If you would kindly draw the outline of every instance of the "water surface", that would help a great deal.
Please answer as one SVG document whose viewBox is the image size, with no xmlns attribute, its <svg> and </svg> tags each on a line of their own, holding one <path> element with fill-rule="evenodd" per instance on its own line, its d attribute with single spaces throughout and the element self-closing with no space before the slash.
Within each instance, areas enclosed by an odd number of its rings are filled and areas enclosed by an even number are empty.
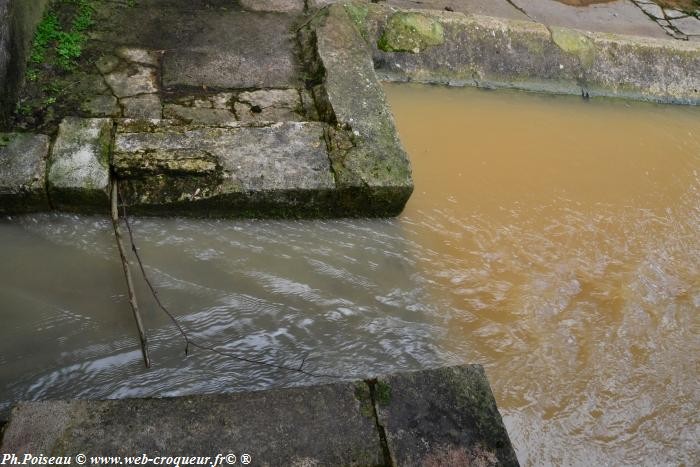
<svg viewBox="0 0 700 467">
<path fill-rule="evenodd" d="M 164 301 L 197 340 L 246 356 L 294 366 L 308 353 L 306 369 L 352 378 L 394 371 L 473 362 L 484 363 L 521 462 L 526 465 L 695 465 L 698 455 L 700 389 L 696 382 L 700 361 L 700 109 L 465 89 L 386 85 L 401 136 L 413 160 L 417 190 L 400 219 L 279 222 L 166 219 L 135 219 L 132 224 L 148 270 Z M 0 331 L 0 400 L 4 411 L 14 400 L 71 397 L 136 397 L 260 389 L 329 381 L 265 367 L 254 367 L 196 348 L 188 358 L 176 329 L 156 309 L 141 281 L 138 290 L 151 343 L 152 370 L 144 370 L 109 221 L 102 218 L 43 213 L 0 221 L 0 304 L 4 321 Z"/>
</svg>

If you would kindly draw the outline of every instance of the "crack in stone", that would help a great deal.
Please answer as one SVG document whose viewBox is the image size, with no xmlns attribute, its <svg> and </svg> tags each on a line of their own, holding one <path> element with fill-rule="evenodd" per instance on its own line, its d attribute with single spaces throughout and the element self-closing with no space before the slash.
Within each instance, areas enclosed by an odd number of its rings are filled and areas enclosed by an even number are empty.
<svg viewBox="0 0 700 467">
<path fill-rule="evenodd" d="M 379 402 L 377 401 L 376 394 L 376 387 L 378 383 L 376 377 L 375 379 L 365 380 L 365 382 L 369 388 L 373 415 L 379 437 L 385 464 L 386 467 L 395 467 L 396 465 L 392 458 L 390 449 L 389 449 L 387 436 L 385 428 L 380 422 L 377 407 Z"/>
</svg>

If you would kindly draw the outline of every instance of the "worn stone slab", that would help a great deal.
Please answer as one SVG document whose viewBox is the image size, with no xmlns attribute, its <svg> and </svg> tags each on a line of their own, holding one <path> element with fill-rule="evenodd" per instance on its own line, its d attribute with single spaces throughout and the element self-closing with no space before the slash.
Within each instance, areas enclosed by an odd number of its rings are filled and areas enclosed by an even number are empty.
<svg viewBox="0 0 700 467">
<path fill-rule="evenodd" d="M 311 32 L 301 31 L 300 42 L 306 45 L 305 52 L 314 66 L 316 72 L 323 75 L 322 85 L 314 87 L 314 96 L 322 118 L 338 123 L 327 135 L 333 163 L 333 168 L 341 194 L 341 204 L 347 212 L 360 212 L 369 215 L 399 215 L 413 190 L 413 184 L 409 159 L 399 140 L 395 125 L 384 94 L 375 74 L 372 60 L 359 28 L 355 26 L 342 5 L 336 4 L 328 7 L 326 15 L 311 24 Z"/>
<path fill-rule="evenodd" d="M 324 138 L 325 124 L 308 122 L 282 123 L 257 127 L 241 126 L 220 127 L 189 125 L 175 125 L 170 122 L 127 122 L 118 126 L 113 155 L 113 167 L 123 186 L 126 198 L 133 210 L 156 213 L 190 213 L 201 216 L 218 215 L 237 217 L 295 217 L 321 214 L 333 208 L 331 193 L 336 187 Z"/>
<path fill-rule="evenodd" d="M 166 88 L 184 86 L 232 89 L 296 87 L 299 83 L 300 67 L 295 51 L 293 28 L 296 20 L 294 15 L 287 14 L 221 11 L 214 15 L 208 14 L 206 27 L 190 33 L 187 41 L 165 51 L 163 58 L 163 84 Z"/>
<path fill-rule="evenodd" d="M 112 130 L 112 120 L 100 118 L 85 119 L 72 117 L 67 117 L 62 121 L 49 158 L 48 179 L 48 190 L 52 205 L 58 209 L 85 212 L 103 212 L 109 210 L 109 180 L 110 176 L 109 155 Z"/>
<path fill-rule="evenodd" d="M 446 10 L 468 14 L 476 14 L 513 19 L 530 20 L 525 14 L 516 8 L 507 0 L 422 0 L 418 1 L 412 0 L 386 0 L 386 3 L 400 8 L 407 9 L 415 8 L 419 9 Z"/>
<path fill-rule="evenodd" d="M 331 385 L 213 396 L 197 396 L 167 399 L 51 402 L 39 402 L 20 404 L 14 409 L 2 443 L 2 453 L 15 453 L 21 458 L 24 453 L 74 456 L 80 452 L 86 455 L 139 456 L 211 456 L 212 460 L 218 454 L 250 454 L 253 465 L 382 465 L 383 455 L 374 419 L 363 414 L 352 383 L 340 383 Z"/>
<path fill-rule="evenodd" d="M 409 466 L 443 465 L 448 466 L 491 465 L 514 466 L 519 465 L 499 412 L 484 370 L 480 365 L 466 365 L 402 374 L 378 378 L 370 387 L 377 412 L 378 420 L 386 436 L 387 444 L 394 465 Z"/>
<path fill-rule="evenodd" d="M 46 191 L 46 160 L 48 153 L 50 141 L 48 136 L 28 133 L 0 133 L 0 213 L 5 214 L 39 211 L 49 209 L 48 199 Z"/>
<path fill-rule="evenodd" d="M 675 27 L 683 33 L 687 35 L 700 35 L 700 19 L 693 17 L 687 17 L 675 19 L 671 22 L 673 25 Z"/>
<path fill-rule="evenodd" d="M 459 13 L 430 11 L 410 12 L 413 17 L 418 16 L 442 29 L 443 41 L 408 50 L 395 50 L 386 39 L 397 22 L 390 19 L 407 13 L 375 4 L 356 4 L 365 9 L 366 13 L 361 23 L 373 52 L 374 62 L 380 75 L 387 79 L 458 85 L 513 88 L 526 90 L 596 96 L 620 97 L 671 103 L 700 104 L 700 48 L 697 44 L 681 41 L 590 32 L 526 22 L 481 16 L 466 16 Z"/>
<path fill-rule="evenodd" d="M 256 11 L 281 12 L 292 12 L 299 13 L 304 10 L 305 0 L 239 0 L 243 8 L 247 10 Z"/>
<path fill-rule="evenodd" d="M 143 94 L 156 93 L 158 89 L 156 70 L 150 67 L 132 64 L 126 67 L 119 68 L 103 76 L 105 81 L 115 95 L 120 98 L 137 96 Z"/>
<path fill-rule="evenodd" d="M 665 32 L 630 0 L 621 0 L 588 5 L 584 7 L 567 5 L 556 1 L 528 0 L 511 0 L 513 4 L 517 6 L 533 20 L 549 26 L 558 26 L 589 31 L 659 38 L 667 38 Z"/>
<path fill-rule="evenodd" d="M 272 90 L 260 90 L 244 92 L 239 94 L 234 108 L 239 119 L 244 122 L 285 121 L 300 121 L 304 120 L 303 115 L 304 111 L 301 100 L 299 91 L 295 89 L 274 89 Z"/>
<path fill-rule="evenodd" d="M 157 94 L 147 94 L 143 95 L 121 99 L 120 103 L 123 109 L 123 116 L 127 118 L 154 119 L 160 119 L 163 113 L 162 104 L 160 98 Z"/>
<path fill-rule="evenodd" d="M 195 123 L 213 125 L 222 125 L 231 123 L 237 120 L 233 112 L 227 109 L 223 109 L 195 106 L 186 106 L 175 104 L 165 104 L 163 111 L 163 116 L 167 119 L 172 119 L 179 120 L 186 123 Z"/>
<path fill-rule="evenodd" d="M 252 465 L 331 466 L 467 466 L 518 465 L 483 368 L 478 364 L 398 374 L 360 381 L 278 390 L 156 399 L 23 402 L 14 407 L 0 446 L 0 452 L 21 457 L 26 453 L 54 456 L 74 456 L 79 453 L 89 456 L 210 456 L 248 453 Z"/>
<path fill-rule="evenodd" d="M 121 110 L 117 98 L 111 95 L 97 95 L 90 98 L 81 104 L 81 110 L 93 117 L 116 117 L 121 116 Z"/>
</svg>

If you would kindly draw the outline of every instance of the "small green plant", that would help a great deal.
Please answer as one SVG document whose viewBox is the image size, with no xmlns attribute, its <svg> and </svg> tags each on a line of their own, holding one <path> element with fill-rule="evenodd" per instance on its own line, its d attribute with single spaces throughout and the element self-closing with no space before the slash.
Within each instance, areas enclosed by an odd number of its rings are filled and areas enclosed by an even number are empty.
<svg viewBox="0 0 700 467">
<path fill-rule="evenodd" d="M 85 33 L 92 24 L 94 11 L 93 0 L 58 0 L 56 1 L 75 5 L 75 13 L 69 28 L 65 31 L 56 13 L 52 11 L 46 14 L 37 29 L 34 40 L 28 70 L 28 79 L 32 81 L 36 80 L 39 66 L 48 62 L 47 53 L 52 48 L 55 52 L 55 63 L 62 71 L 70 71 L 75 68 L 76 62 L 82 53 L 82 49 L 87 37 Z"/>
</svg>

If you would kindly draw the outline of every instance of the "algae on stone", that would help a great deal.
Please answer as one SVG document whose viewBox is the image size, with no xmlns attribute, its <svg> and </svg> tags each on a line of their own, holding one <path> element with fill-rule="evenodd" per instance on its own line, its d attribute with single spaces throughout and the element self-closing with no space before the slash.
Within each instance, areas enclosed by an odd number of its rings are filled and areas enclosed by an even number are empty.
<svg viewBox="0 0 700 467">
<path fill-rule="evenodd" d="M 42 135 L 23 133 L 0 133 L 0 214 L 10 214 L 45 210 L 49 208 L 45 185 L 46 156 L 49 148 L 49 137 Z"/>
<path fill-rule="evenodd" d="M 87 119 L 67 117 L 60 124 L 59 131 L 50 156 L 48 174 L 48 187 L 52 204 L 62 209 L 80 211 L 100 211 L 108 209 L 109 169 L 109 157 L 112 127 L 112 119 L 91 118 Z"/>
<path fill-rule="evenodd" d="M 431 46 L 435 46 L 443 44 L 445 40 L 443 26 L 435 19 L 419 13 L 409 12 L 397 12 L 389 18 L 383 33 L 378 42 L 378 46 L 382 51 L 397 52 L 408 52 L 417 53 Z"/>
<path fill-rule="evenodd" d="M 593 64 L 595 58 L 596 52 L 594 43 L 582 32 L 571 29 L 554 26 L 550 28 L 552 39 L 556 45 L 560 47 L 565 52 L 574 55 L 579 58 L 581 65 L 587 68 Z"/>
</svg>

